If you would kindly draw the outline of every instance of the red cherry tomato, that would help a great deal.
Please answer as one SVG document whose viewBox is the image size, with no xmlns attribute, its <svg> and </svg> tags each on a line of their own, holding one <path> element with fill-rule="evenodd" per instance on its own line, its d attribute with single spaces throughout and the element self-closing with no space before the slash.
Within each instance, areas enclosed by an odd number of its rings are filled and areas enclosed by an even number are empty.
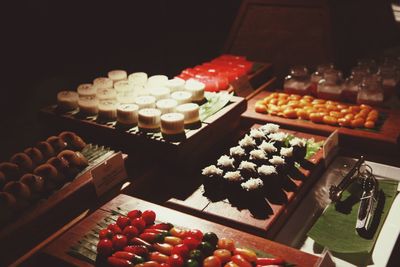
<svg viewBox="0 0 400 267">
<path fill-rule="evenodd" d="M 129 217 L 123 216 L 119 216 L 116 222 L 116 223 L 122 230 L 129 225 L 130 225 L 130 221 Z"/>
<path fill-rule="evenodd" d="M 142 213 L 142 217 L 143 219 L 146 223 L 146 225 L 150 225 L 154 224 L 154 223 L 156 216 L 155 212 L 151 210 L 146 210 Z"/>
<path fill-rule="evenodd" d="M 196 249 L 201 242 L 201 241 L 196 239 L 192 237 L 187 237 L 183 239 L 183 244 L 184 244 L 190 249 L 188 250 Z"/>
<path fill-rule="evenodd" d="M 146 222 L 140 217 L 136 218 L 135 218 L 131 220 L 131 225 L 136 227 L 140 233 L 141 232 L 142 232 L 146 226 Z"/>
<path fill-rule="evenodd" d="M 116 233 L 117 234 L 121 234 L 122 232 L 121 228 L 115 223 L 111 223 L 113 224 L 108 225 L 107 229 L 111 230 L 115 236 Z"/>
<path fill-rule="evenodd" d="M 130 252 L 137 255 L 142 256 L 142 257 L 147 256 L 147 255 L 149 251 L 145 246 L 141 245 L 129 245 L 124 248 L 124 251 Z"/>
<path fill-rule="evenodd" d="M 247 261 L 244 257 L 238 254 L 233 256 L 232 256 L 231 260 L 236 264 L 241 267 L 252 267 L 251 263 Z"/>
<path fill-rule="evenodd" d="M 134 237 L 138 236 L 139 232 L 136 227 L 135 227 L 131 225 L 130 225 L 126 227 L 125 227 L 123 231 L 123 234 L 127 236 L 128 239 L 132 239 Z"/>
<path fill-rule="evenodd" d="M 128 261 L 132 261 L 135 257 L 135 254 L 130 252 L 124 251 L 118 251 L 116 252 L 111 256 L 115 257 L 130 260 Z"/>
<path fill-rule="evenodd" d="M 130 211 L 127 215 L 127 218 L 128 216 L 131 220 L 139 217 L 143 214 L 142 213 L 140 210 L 134 210 Z"/>
<path fill-rule="evenodd" d="M 158 242 L 163 242 L 164 236 L 162 234 L 150 232 L 143 232 L 143 233 L 139 235 L 139 237 L 147 242 L 151 243 Z"/>
<path fill-rule="evenodd" d="M 113 257 L 108 257 L 107 260 L 108 264 L 113 267 L 129 267 L 133 266 L 131 262 L 129 260 L 115 257 L 111 256 Z"/>
<path fill-rule="evenodd" d="M 203 234 L 200 230 L 196 229 L 194 229 L 190 230 L 187 234 L 186 237 L 192 237 L 196 239 L 201 241 L 203 238 Z"/>
<path fill-rule="evenodd" d="M 99 237 L 100 241 L 102 239 L 112 239 L 113 235 L 114 235 L 112 231 L 109 229 L 103 229 L 102 230 L 101 229 L 99 233 Z"/>
<path fill-rule="evenodd" d="M 180 245 L 177 245 L 172 249 L 171 254 L 176 254 L 181 256 L 182 258 L 187 259 L 189 257 L 189 253 L 190 251 L 187 245 L 183 244 L 178 244 Z"/>
<path fill-rule="evenodd" d="M 149 227 L 149 229 L 156 229 L 165 230 L 169 231 L 173 226 L 172 224 L 168 223 L 157 223 L 159 224 L 155 224 Z"/>
<path fill-rule="evenodd" d="M 257 266 L 274 265 L 282 265 L 286 262 L 283 259 L 279 258 L 257 258 L 256 262 Z"/>
<path fill-rule="evenodd" d="M 114 236 L 112 240 L 113 246 L 115 250 L 121 250 L 127 245 L 128 241 L 127 237 L 126 236 L 121 234 L 118 234 Z"/>
<path fill-rule="evenodd" d="M 169 258 L 167 262 L 167 264 L 168 264 L 172 267 L 182 267 L 184 265 L 184 261 L 182 257 L 176 254 L 172 254 Z"/>
<path fill-rule="evenodd" d="M 203 266 L 206 267 L 221 267 L 221 261 L 218 257 L 214 256 L 210 256 L 206 258 L 203 261 Z"/>
<path fill-rule="evenodd" d="M 97 245 L 97 252 L 99 255 L 104 257 L 109 256 L 112 254 L 113 250 L 113 244 L 111 240 L 109 239 L 101 239 Z"/>
</svg>

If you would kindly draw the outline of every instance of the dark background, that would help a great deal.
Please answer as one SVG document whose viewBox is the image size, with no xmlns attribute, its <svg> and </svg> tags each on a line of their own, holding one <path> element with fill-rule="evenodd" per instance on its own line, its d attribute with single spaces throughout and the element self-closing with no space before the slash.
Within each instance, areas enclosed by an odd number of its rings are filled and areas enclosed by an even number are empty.
<svg viewBox="0 0 400 267">
<path fill-rule="evenodd" d="M 106 75 L 108 70 L 122 68 L 129 72 L 144 71 L 150 74 L 166 74 L 170 76 L 177 74 L 184 68 L 198 64 L 220 54 L 240 4 L 240 0 L 196 1 L 110 1 L 104 3 L 97 1 L 57 1 L 41 0 L 39 1 L 28 1 L 24 4 L 13 2 L 1 7 L 1 66 L 0 129 L 1 133 L 0 150 L 0 160 L 5 160 L 12 154 L 34 144 L 41 137 L 40 128 L 37 124 L 37 111 L 43 106 L 55 103 L 56 93 L 63 89 L 75 90 L 77 85 L 84 82 L 90 82 L 96 77 Z"/>
</svg>

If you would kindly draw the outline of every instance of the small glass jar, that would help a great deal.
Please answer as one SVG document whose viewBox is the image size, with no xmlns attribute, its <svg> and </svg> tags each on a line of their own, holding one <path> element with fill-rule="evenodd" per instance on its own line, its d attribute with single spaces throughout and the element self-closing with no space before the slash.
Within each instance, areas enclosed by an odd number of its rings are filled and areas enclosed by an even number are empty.
<svg viewBox="0 0 400 267">
<path fill-rule="evenodd" d="M 357 103 L 360 104 L 365 104 L 374 106 L 383 104 L 384 96 L 381 77 L 377 74 L 372 74 L 367 76 L 366 76 L 361 83 L 359 92 L 357 96 Z"/>
<path fill-rule="evenodd" d="M 342 99 L 349 102 L 356 103 L 359 90 L 361 84 L 363 80 L 369 73 L 368 69 L 358 66 L 355 67 L 351 69 L 351 75 L 346 79 L 342 93 Z"/>
<path fill-rule="evenodd" d="M 375 60 L 370 58 L 362 58 L 364 59 L 360 59 L 357 61 L 357 65 L 363 68 L 368 69 L 369 72 L 373 74 L 377 73 L 378 69 L 378 66 Z"/>
<path fill-rule="evenodd" d="M 384 94 L 385 99 L 387 99 L 394 95 L 396 92 L 396 87 L 397 89 L 399 79 L 395 64 L 385 63 L 379 67 L 379 71 L 378 72 L 382 79 L 382 83 Z"/>
<path fill-rule="evenodd" d="M 330 69 L 334 69 L 334 65 L 331 63 L 327 63 L 329 64 L 324 64 L 318 65 L 316 71 L 311 74 L 310 94 L 314 96 L 317 96 L 317 90 L 319 81 L 323 79 L 324 72 Z"/>
<path fill-rule="evenodd" d="M 290 69 L 290 74 L 287 76 L 285 78 L 283 87 L 285 92 L 291 94 L 295 94 L 304 95 L 309 94 L 310 80 L 310 78 L 308 70 L 305 66 L 295 66 Z"/>
<path fill-rule="evenodd" d="M 330 69 L 326 71 L 325 70 L 324 77 L 318 84 L 317 91 L 317 97 L 319 98 L 331 100 L 338 101 L 341 99 L 341 95 L 343 88 L 343 84 L 342 73 L 339 71 L 334 69 Z"/>
</svg>

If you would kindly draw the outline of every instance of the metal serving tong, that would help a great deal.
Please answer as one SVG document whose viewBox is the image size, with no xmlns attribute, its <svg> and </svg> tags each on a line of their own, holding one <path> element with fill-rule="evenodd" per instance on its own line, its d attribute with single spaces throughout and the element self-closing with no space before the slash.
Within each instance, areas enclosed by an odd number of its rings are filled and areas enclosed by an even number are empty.
<svg viewBox="0 0 400 267">
<path fill-rule="evenodd" d="M 361 166 L 364 162 L 364 158 L 365 157 L 361 156 L 351 170 L 347 173 L 343 179 L 339 184 L 340 185 L 331 185 L 329 192 L 329 197 L 333 202 L 337 202 L 340 201 L 342 194 L 347 187 L 356 180 L 358 180 L 358 175 L 356 176 L 353 175 L 357 172 L 358 174 Z"/>
<path fill-rule="evenodd" d="M 360 205 L 358 211 L 356 226 L 356 230 L 360 235 L 364 235 L 369 232 L 373 223 L 376 208 L 378 203 L 379 197 L 379 185 L 377 180 L 372 172 L 372 168 L 364 163 L 364 158 L 362 155 L 351 170 L 350 170 L 339 184 L 340 185 L 331 185 L 329 192 L 329 196 L 332 201 L 336 202 L 340 201 L 343 192 L 350 184 L 354 182 L 358 182 L 361 184 L 362 192 L 360 199 Z"/>
<path fill-rule="evenodd" d="M 361 181 L 363 192 L 361 196 L 356 225 L 356 229 L 359 234 L 362 235 L 368 232 L 371 228 L 379 198 L 379 185 L 377 180 L 373 174 L 370 166 L 366 165 L 366 170 L 361 173 L 359 178 Z"/>
</svg>

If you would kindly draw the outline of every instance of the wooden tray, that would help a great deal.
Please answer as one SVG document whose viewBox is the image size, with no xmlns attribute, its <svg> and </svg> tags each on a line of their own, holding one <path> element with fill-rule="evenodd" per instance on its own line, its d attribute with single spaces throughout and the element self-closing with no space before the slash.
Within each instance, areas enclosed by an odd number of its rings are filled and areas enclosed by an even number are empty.
<svg viewBox="0 0 400 267">
<path fill-rule="evenodd" d="M 322 158 L 322 148 L 308 160 L 313 164 L 312 170 L 307 170 L 301 169 L 301 173 L 304 175 L 303 179 L 296 180 L 292 179 L 290 183 L 291 190 L 287 191 L 282 190 L 279 194 L 270 197 L 265 205 L 259 205 L 262 210 L 262 217 L 259 211 L 251 211 L 248 209 L 254 207 L 237 207 L 240 202 L 232 205 L 228 199 L 211 201 L 204 195 L 204 189 L 202 185 L 183 198 L 171 198 L 164 205 L 191 213 L 207 219 L 226 224 L 232 227 L 258 235 L 265 237 L 272 238 L 282 226 L 285 221 L 314 182 L 324 170 L 324 162 Z M 303 133 L 283 130 L 301 138 L 313 138 L 317 141 L 325 140 L 323 136 L 312 135 Z M 256 128 L 260 125 L 255 125 L 251 128 Z M 255 215 L 259 216 L 258 219 Z"/>
<path fill-rule="evenodd" d="M 159 160 L 164 163 L 171 163 L 188 162 L 188 157 L 191 159 L 205 151 L 222 137 L 228 133 L 227 129 L 234 129 L 239 123 L 240 115 L 246 110 L 247 102 L 244 98 L 233 96 L 227 106 L 205 120 L 199 129 L 190 130 L 186 130 L 186 139 L 180 142 L 169 142 L 164 140 L 159 133 L 157 136 L 140 134 L 137 127 L 127 130 L 120 130 L 115 127 L 115 122 L 104 124 L 100 124 L 93 120 L 89 120 L 77 119 L 74 115 L 68 114 L 57 114 L 54 106 L 44 107 L 40 113 L 41 117 L 47 125 L 60 130 L 68 129 L 76 132 L 83 136 L 87 136 L 99 143 L 105 144 L 124 151 L 128 153 L 139 154 L 143 161 L 150 160 Z"/>
<path fill-rule="evenodd" d="M 222 237 L 232 238 L 238 241 L 241 245 L 251 247 L 258 250 L 264 251 L 277 257 L 283 258 L 289 262 L 296 264 L 296 266 L 313 266 L 319 258 L 313 255 L 301 252 L 301 251 L 258 237 L 218 224 L 194 217 L 180 212 L 125 195 L 120 195 L 99 209 L 47 246 L 42 251 L 44 266 L 60 266 L 62 263 L 77 266 L 92 266 L 92 265 L 67 254 L 68 249 L 95 227 L 97 222 L 101 221 L 108 215 L 110 210 L 114 210 L 118 207 L 128 210 L 137 209 L 144 210 L 151 209 L 156 212 L 158 220 L 168 222 L 183 227 L 200 229 L 204 232 L 211 231 Z"/>
<path fill-rule="evenodd" d="M 60 227 L 97 201 L 97 196 L 94 187 L 90 170 L 105 161 L 109 160 L 118 154 L 113 151 L 111 151 L 94 162 L 93 162 L 74 179 L 70 183 L 66 184 L 60 189 L 56 191 L 46 199 L 39 202 L 19 216 L 16 220 L 5 225 L 0 228 L 0 250 L 8 253 L 0 253 L 0 266 L 6 266 L 31 249 L 48 236 L 59 229 Z M 128 155 L 123 155 L 125 161 Z"/>
<path fill-rule="evenodd" d="M 289 129 L 307 132 L 315 134 L 327 136 L 337 129 L 339 133 L 340 145 L 344 147 L 349 146 L 362 151 L 368 149 L 378 150 L 385 153 L 392 152 L 398 152 L 399 148 L 400 132 L 400 112 L 396 110 L 388 110 L 380 109 L 380 111 L 384 112 L 388 115 L 383 124 L 378 132 L 354 129 L 343 127 L 338 127 L 322 124 L 318 124 L 308 121 L 284 118 L 267 114 L 257 113 L 254 108 L 256 101 L 262 99 L 270 94 L 271 92 L 263 91 L 248 100 L 248 109 L 242 114 L 242 118 L 249 123 L 261 123 L 270 122 L 277 123 Z"/>
</svg>

